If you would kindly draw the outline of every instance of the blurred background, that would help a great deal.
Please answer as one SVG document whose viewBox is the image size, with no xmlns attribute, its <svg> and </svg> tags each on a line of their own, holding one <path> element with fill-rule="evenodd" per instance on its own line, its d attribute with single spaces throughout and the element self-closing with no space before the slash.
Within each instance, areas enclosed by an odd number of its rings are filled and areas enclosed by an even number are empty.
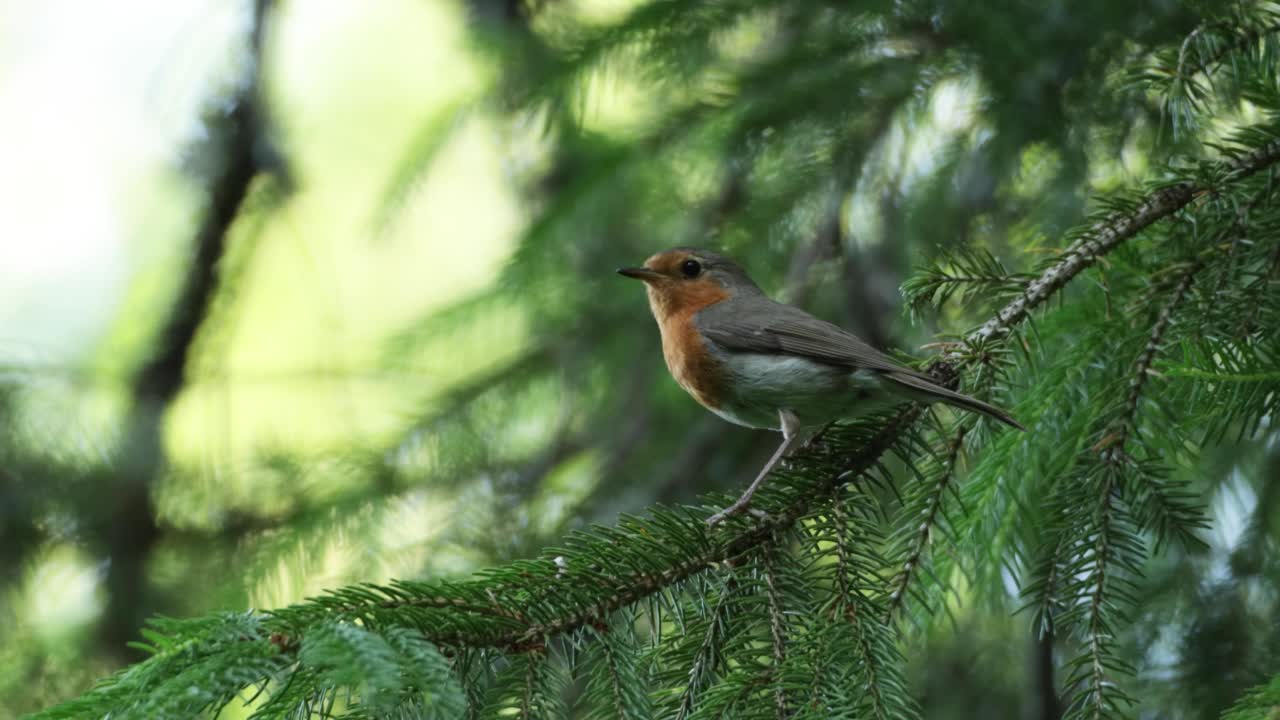
<svg viewBox="0 0 1280 720">
<path fill-rule="evenodd" d="M 698 11 L 671 0 L 392 0 L 304 2 L 11 0 L 0 6 L 0 702 L 0 717 L 15 717 L 74 695 L 141 654 L 130 648 L 146 617 L 281 606 L 343 584 L 459 574 L 532 554 L 580 525 L 742 484 L 774 447 L 775 437 L 728 425 L 700 409 L 668 378 L 642 290 L 612 272 L 673 244 L 713 245 L 740 257 L 765 289 L 852 329 L 877 345 L 910 351 L 982 318 L 983 304 L 908 321 L 897 289 L 915 266 L 962 242 L 985 248 L 1020 270 L 1034 266 L 1086 212 L 1090 196 L 1146 178 L 1153 163 L 1223 132 L 1212 123 L 1175 135 L 1159 99 L 1126 90 L 1122 70 L 1157 47 L 1176 47 L 1213 9 L 1193 2 L 864 2 L 873 21 L 850 25 L 819 2 L 715 2 Z M 1265 439 L 1222 449 L 1194 470 L 1216 521 L 1204 553 L 1158 557 L 1131 645 L 1150 714 L 1213 718 L 1277 660 L 1276 444 Z M 925 633 L 912 670 L 928 717 L 1045 717 L 1040 651 L 1012 597 L 956 609 L 954 632 Z M 831 77 L 813 69 L 813 58 L 874 41 L 877 62 Z M 693 11 L 714 31 L 679 29 Z"/>
</svg>

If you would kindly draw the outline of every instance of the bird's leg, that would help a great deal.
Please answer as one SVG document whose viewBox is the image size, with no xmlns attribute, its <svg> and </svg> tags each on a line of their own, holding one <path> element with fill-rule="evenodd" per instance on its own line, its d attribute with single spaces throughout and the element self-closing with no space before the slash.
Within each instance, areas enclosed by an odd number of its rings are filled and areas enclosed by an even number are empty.
<svg viewBox="0 0 1280 720">
<path fill-rule="evenodd" d="M 779 414 L 784 440 L 747 489 L 732 505 L 708 518 L 707 523 L 713 527 L 729 517 L 746 511 L 754 494 L 769 474 L 787 454 L 797 446 L 802 438 L 799 420 L 790 410 L 780 410 Z"/>
</svg>

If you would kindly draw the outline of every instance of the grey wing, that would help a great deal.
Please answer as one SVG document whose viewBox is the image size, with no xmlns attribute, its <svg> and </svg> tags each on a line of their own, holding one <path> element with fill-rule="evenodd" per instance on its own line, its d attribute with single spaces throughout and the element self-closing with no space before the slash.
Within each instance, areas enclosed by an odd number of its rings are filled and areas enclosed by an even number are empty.
<svg viewBox="0 0 1280 720">
<path fill-rule="evenodd" d="M 695 320 L 700 331 L 723 349 L 732 352 L 799 355 L 827 364 L 858 369 L 864 368 L 887 373 L 903 373 L 927 380 L 925 376 L 900 364 L 857 337 L 835 325 L 812 316 L 802 310 L 764 298 L 754 298 L 748 301 L 712 305 L 699 313 Z"/>
</svg>

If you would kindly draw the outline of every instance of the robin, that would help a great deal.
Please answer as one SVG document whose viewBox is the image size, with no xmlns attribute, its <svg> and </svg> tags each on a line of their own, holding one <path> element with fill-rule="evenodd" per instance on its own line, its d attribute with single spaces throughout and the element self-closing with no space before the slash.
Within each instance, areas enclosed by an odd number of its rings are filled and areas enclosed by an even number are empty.
<svg viewBox="0 0 1280 720">
<path fill-rule="evenodd" d="M 645 281 L 650 307 L 660 329 L 664 356 L 672 376 L 697 402 L 729 422 L 749 427 L 781 430 L 784 441 L 737 502 L 707 520 L 711 526 L 748 509 L 752 497 L 772 469 L 812 431 L 835 419 L 855 417 L 905 401 L 941 402 L 986 415 L 1021 430 L 1026 429 L 1000 408 L 940 386 L 926 375 L 898 363 L 849 332 L 797 308 L 769 299 L 734 260 L 707 250 L 679 247 L 651 256 L 642 267 L 619 267 L 618 274 Z"/>
</svg>

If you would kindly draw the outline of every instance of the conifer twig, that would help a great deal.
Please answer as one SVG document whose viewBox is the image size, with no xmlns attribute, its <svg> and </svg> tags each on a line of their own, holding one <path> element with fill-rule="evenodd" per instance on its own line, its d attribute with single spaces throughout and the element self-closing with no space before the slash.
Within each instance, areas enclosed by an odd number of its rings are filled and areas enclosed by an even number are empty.
<svg viewBox="0 0 1280 720">
<path fill-rule="evenodd" d="M 763 548 L 762 561 L 768 601 L 770 626 L 774 666 L 774 695 L 776 716 L 777 720 L 785 720 L 788 716 L 785 689 L 782 676 L 786 657 L 785 646 L 784 615 L 775 577 L 776 571 L 774 554 L 777 550 L 776 542 L 771 542 Z"/>
<path fill-rule="evenodd" d="M 1107 678 L 1104 642 L 1109 633 L 1104 616 L 1104 605 L 1106 597 L 1108 562 L 1111 551 L 1112 498 L 1113 494 L 1112 474 L 1108 472 L 1100 494 L 1102 499 L 1099 509 L 1099 524 L 1094 551 L 1094 567 L 1093 590 L 1090 597 L 1088 633 L 1089 656 L 1091 665 L 1091 684 L 1089 693 L 1093 701 L 1093 717 L 1098 720 L 1106 714 L 1107 706 L 1105 690 L 1115 684 Z"/>
<path fill-rule="evenodd" d="M 881 683 L 878 678 L 877 664 L 867 636 L 867 631 L 864 627 L 864 619 L 859 612 L 857 607 L 849 607 L 846 612 L 846 617 L 853 626 L 857 639 L 857 645 L 860 656 L 868 677 L 867 690 L 872 702 L 872 715 L 879 720 L 888 717 L 884 700 L 881 695 Z"/>
<path fill-rule="evenodd" d="M 868 680 L 867 685 L 873 718 L 882 718 L 886 716 L 883 699 L 880 694 L 879 665 L 867 639 L 859 616 L 859 607 L 848 602 L 852 597 L 862 598 L 861 589 L 851 586 L 849 577 L 853 562 L 850 549 L 846 545 L 849 523 L 844 495 L 838 493 L 832 503 L 832 518 L 835 530 L 834 548 L 836 553 L 836 583 L 838 602 L 832 605 L 831 612 L 841 616 L 851 625 L 856 637 L 856 646 Z"/>
<path fill-rule="evenodd" d="M 731 575 L 722 586 L 722 593 L 708 621 L 708 627 L 688 674 L 688 682 L 682 694 L 676 720 L 684 720 L 692 712 L 698 687 L 697 677 L 712 658 L 713 654 L 716 634 L 721 615 L 728 610 L 730 597 L 736 589 L 736 581 Z"/>
<path fill-rule="evenodd" d="M 526 654 L 526 669 L 524 680 L 523 692 L 521 697 L 520 714 L 521 720 L 533 720 L 533 704 L 534 687 L 536 680 L 536 663 L 543 659 L 539 653 L 531 652 Z"/>
<path fill-rule="evenodd" d="M 948 442 L 945 464 L 942 474 L 934 484 L 930 492 L 928 502 L 909 555 L 895 583 L 895 587 L 890 596 L 887 614 L 891 617 L 901 606 L 906 592 L 916 569 L 922 561 L 929 543 L 930 535 L 946 493 L 955 475 L 964 438 L 969 428 L 963 425 Z"/>
<path fill-rule="evenodd" d="M 1213 26 L 1201 26 L 1192 31 L 1183 42 L 1179 50 L 1177 68 L 1174 76 L 1179 79 L 1188 80 L 1203 72 L 1207 74 L 1227 55 L 1259 40 L 1264 36 L 1280 32 L 1280 23 L 1243 31 L 1237 35 L 1233 41 L 1225 44 L 1214 52 L 1214 54 L 1202 60 L 1193 67 L 1190 72 L 1184 72 L 1191 44 L 1198 35 Z"/>
<path fill-rule="evenodd" d="M 619 672 L 619 664 L 615 648 L 608 642 L 601 642 L 607 666 L 612 707 L 618 718 L 626 719 L 627 715 L 625 710 L 622 683 Z"/>
</svg>

